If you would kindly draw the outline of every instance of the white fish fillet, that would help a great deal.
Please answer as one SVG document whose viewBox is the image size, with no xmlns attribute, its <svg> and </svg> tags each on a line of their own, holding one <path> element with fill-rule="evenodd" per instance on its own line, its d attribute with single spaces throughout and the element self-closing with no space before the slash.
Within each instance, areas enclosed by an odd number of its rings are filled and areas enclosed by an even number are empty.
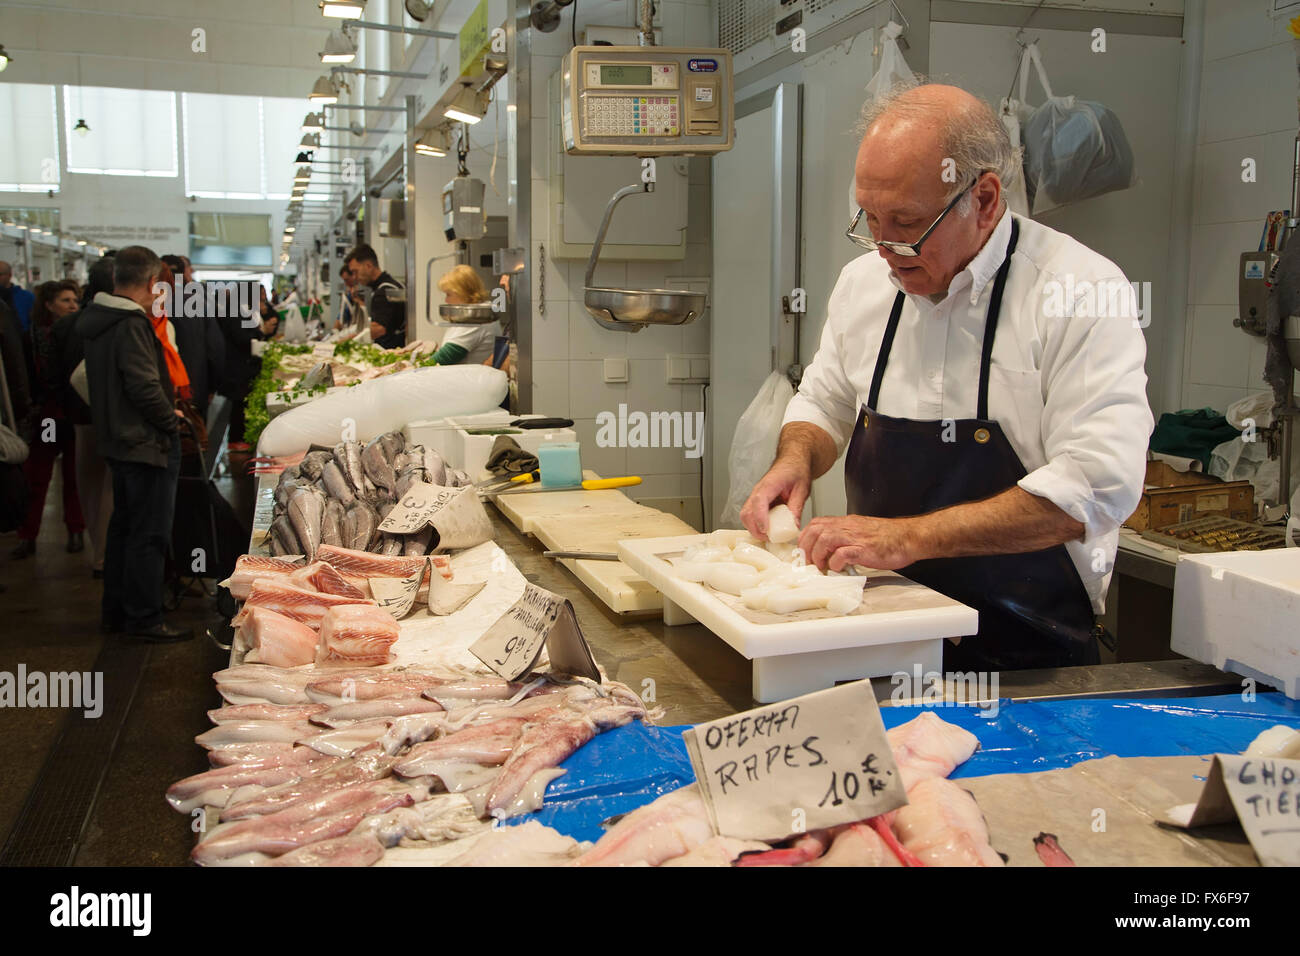
<svg viewBox="0 0 1300 956">
<path fill-rule="evenodd" d="M 270 720 L 266 721 L 242 721 L 218 725 L 195 738 L 199 745 L 209 750 L 222 747 L 261 742 L 294 742 L 321 733 L 321 728 L 302 721 L 288 721 Z"/>
<path fill-rule="evenodd" d="M 363 600 L 369 597 L 368 589 L 364 592 L 348 578 L 324 561 L 318 560 L 289 573 L 287 583 L 300 588 L 359 600 Z"/>
<path fill-rule="evenodd" d="M 270 814 L 313 801 L 331 792 L 384 778 L 389 774 L 393 759 L 374 749 L 351 759 L 333 761 L 320 772 L 305 776 L 301 779 L 271 788 L 253 800 L 232 803 L 222 814 L 222 822 L 253 816 Z"/>
<path fill-rule="evenodd" d="M 358 836 L 355 832 L 345 837 L 329 839 L 310 844 L 276 857 L 272 857 L 263 865 L 279 867 L 299 866 L 308 867 L 364 867 L 372 865 L 384 856 L 384 847 L 370 835 Z"/>
<path fill-rule="evenodd" d="M 574 866 L 615 866 L 645 864 L 656 866 L 668 860 L 683 856 L 714 836 L 707 809 L 696 784 L 690 784 L 666 794 L 626 815 L 607 832 L 593 847 L 574 862 Z"/>
<path fill-rule="evenodd" d="M 316 654 L 317 664 L 332 662 L 381 665 L 391 660 L 391 649 L 400 636 L 400 628 L 391 614 L 372 605 L 346 605 L 327 609 L 322 618 Z"/>
<path fill-rule="evenodd" d="M 540 867 L 565 865 L 581 853 L 580 843 L 532 819 L 516 826 L 495 827 L 475 840 L 472 848 L 443 865 L 454 867 Z"/>
<path fill-rule="evenodd" d="M 1281 759 L 1300 759 L 1300 731 L 1287 725 L 1276 725 L 1259 734 L 1244 751 L 1244 755 L 1260 756 Z"/>
<path fill-rule="evenodd" d="M 258 763 L 267 766 L 303 763 L 322 758 L 322 754 L 307 747 L 300 747 L 288 742 L 259 742 L 219 748 L 208 752 L 210 766 L 216 767 L 240 764 Z"/>
<path fill-rule="evenodd" d="M 987 826 L 973 796 L 957 783 L 941 777 L 931 777 L 920 781 L 908 791 L 909 803 L 896 812 L 893 827 L 904 847 L 928 866 L 1003 866 L 1004 862 L 990 845 Z"/>
<path fill-rule="evenodd" d="M 340 727 L 352 722 L 433 713 L 443 713 L 443 708 L 436 702 L 420 696 L 408 697 L 388 697 L 337 704 L 332 706 L 316 705 L 323 711 L 313 716 L 314 722 L 330 727 Z"/>
<path fill-rule="evenodd" d="M 503 764 L 510 755 L 518 742 L 527 722 L 527 718 L 504 718 L 487 724 L 471 726 L 436 740 L 416 744 L 393 768 L 395 773 L 408 777 L 421 776 L 436 772 L 436 767 L 446 760 L 466 761 L 487 766 Z"/>
<path fill-rule="evenodd" d="M 324 704 L 276 705 L 260 704 L 230 705 L 207 711 L 210 720 L 215 724 L 253 720 L 278 720 L 307 721 L 328 709 Z"/>
<path fill-rule="evenodd" d="M 382 739 L 390 729 L 391 721 L 385 717 L 371 720 L 353 722 L 338 728 L 323 731 L 303 740 L 304 745 L 323 754 L 345 757 Z"/>
</svg>

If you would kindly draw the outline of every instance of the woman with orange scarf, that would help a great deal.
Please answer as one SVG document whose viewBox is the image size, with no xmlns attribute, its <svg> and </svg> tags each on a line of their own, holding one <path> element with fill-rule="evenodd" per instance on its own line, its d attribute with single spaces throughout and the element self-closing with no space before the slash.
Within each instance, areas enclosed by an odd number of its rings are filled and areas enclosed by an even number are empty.
<svg viewBox="0 0 1300 956">
<path fill-rule="evenodd" d="M 192 398 L 192 391 L 187 371 L 172 339 L 174 331 L 171 327 L 168 314 L 162 303 L 171 301 L 170 298 L 160 298 L 151 311 L 151 319 L 155 333 L 162 346 L 167 366 L 177 399 L 188 400 Z M 163 263 L 156 283 L 161 283 L 169 290 L 174 289 L 174 273 L 167 264 Z"/>
</svg>

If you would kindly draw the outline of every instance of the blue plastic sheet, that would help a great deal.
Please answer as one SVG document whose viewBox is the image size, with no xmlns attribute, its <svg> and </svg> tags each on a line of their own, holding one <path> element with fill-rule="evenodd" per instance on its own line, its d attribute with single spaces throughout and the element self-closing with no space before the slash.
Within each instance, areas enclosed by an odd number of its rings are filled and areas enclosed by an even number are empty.
<svg viewBox="0 0 1300 956">
<path fill-rule="evenodd" d="M 1167 756 L 1241 751 L 1261 732 L 1278 723 L 1300 728 L 1300 703 L 1271 692 L 1246 703 L 1238 696 L 1144 699 L 1082 699 L 1012 703 L 1002 700 L 996 712 L 970 707 L 929 707 L 945 720 L 969 730 L 980 739 L 980 749 L 953 774 L 954 778 L 1057 769 L 1102 756 Z M 636 722 L 598 736 L 561 765 L 567 772 L 549 787 L 543 809 L 514 823 L 533 818 L 579 840 L 599 840 L 604 820 L 627 813 L 695 779 L 681 736 L 687 727 L 649 727 Z M 922 707 L 891 707 L 880 710 L 887 729 L 916 717 Z"/>
</svg>

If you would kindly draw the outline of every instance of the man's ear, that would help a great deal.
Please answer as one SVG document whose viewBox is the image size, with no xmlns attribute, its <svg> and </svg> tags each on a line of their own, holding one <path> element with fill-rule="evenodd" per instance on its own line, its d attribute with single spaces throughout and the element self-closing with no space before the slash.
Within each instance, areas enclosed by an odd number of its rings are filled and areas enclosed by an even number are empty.
<svg viewBox="0 0 1300 956">
<path fill-rule="evenodd" d="M 1002 188 L 999 178 L 994 174 L 985 174 L 973 188 L 978 211 L 977 224 L 981 229 L 991 227 L 997 220 L 1001 213 L 1002 199 Z"/>
</svg>

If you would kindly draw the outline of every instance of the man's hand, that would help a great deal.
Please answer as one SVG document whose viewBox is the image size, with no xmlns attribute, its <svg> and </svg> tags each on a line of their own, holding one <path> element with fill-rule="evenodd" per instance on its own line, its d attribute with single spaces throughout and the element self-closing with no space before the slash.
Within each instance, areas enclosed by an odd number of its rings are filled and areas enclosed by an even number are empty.
<svg viewBox="0 0 1300 956">
<path fill-rule="evenodd" d="M 387 328 L 379 323 L 371 321 L 369 327 L 372 340 L 376 341 L 380 338 L 387 334 Z"/>
<path fill-rule="evenodd" d="M 768 529 L 768 513 L 775 504 L 785 503 L 798 521 L 805 502 L 810 492 L 812 478 L 809 466 L 794 459 L 778 459 L 756 485 L 742 508 L 740 515 L 742 522 L 753 536 L 766 540 Z"/>
<path fill-rule="evenodd" d="M 895 570 L 908 566 L 920 558 L 914 519 L 887 519 L 859 516 L 814 518 L 802 531 L 798 543 L 810 562 L 820 569 L 838 571 L 853 565 L 885 570 Z"/>
</svg>

